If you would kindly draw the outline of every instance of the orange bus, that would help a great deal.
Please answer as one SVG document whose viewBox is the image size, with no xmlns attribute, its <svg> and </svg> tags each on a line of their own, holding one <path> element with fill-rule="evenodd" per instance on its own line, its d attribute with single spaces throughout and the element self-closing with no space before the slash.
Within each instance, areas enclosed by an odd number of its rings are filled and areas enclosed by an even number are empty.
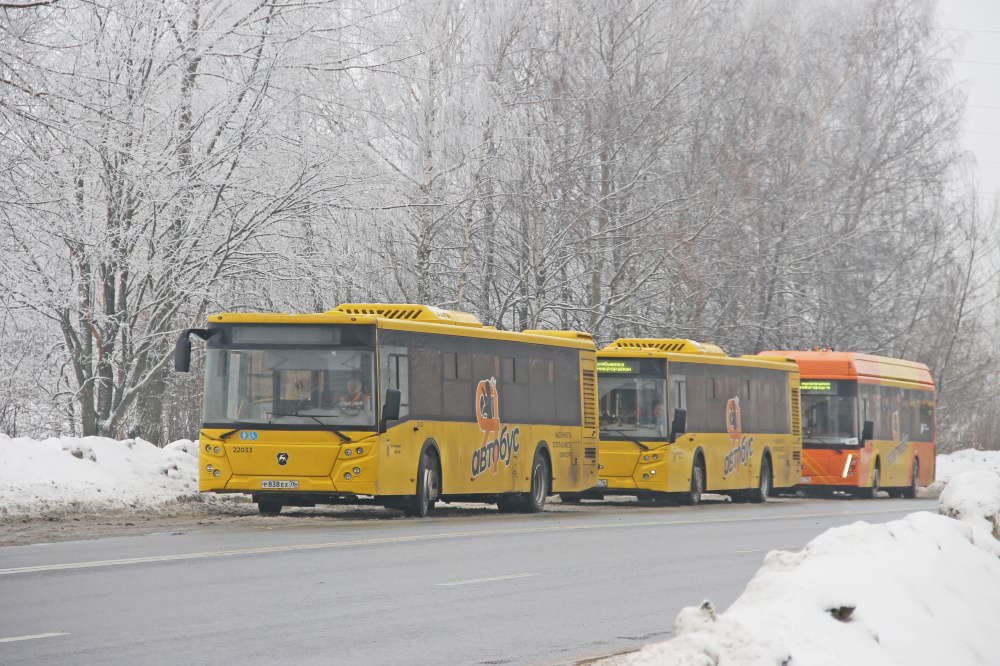
<svg viewBox="0 0 1000 666">
<path fill-rule="evenodd" d="M 839 490 L 863 498 L 876 498 L 880 488 L 897 497 L 916 497 L 918 487 L 932 484 L 935 474 L 935 387 L 929 369 L 921 363 L 860 353 L 815 350 L 761 352 L 793 358 L 799 364 L 803 447 L 801 488 L 811 490 L 816 494 L 830 494 Z"/>
</svg>

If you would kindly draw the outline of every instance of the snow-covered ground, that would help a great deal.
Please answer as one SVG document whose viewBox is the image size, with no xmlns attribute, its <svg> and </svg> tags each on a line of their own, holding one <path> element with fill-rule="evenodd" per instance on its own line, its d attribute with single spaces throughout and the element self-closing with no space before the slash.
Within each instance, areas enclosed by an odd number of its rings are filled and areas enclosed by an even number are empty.
<svg viewBox="0 0 1000 666">
<path fill-rule="evenodd" d="M 197 479 L 197 447 L 189 440 L 176 441 L 161 449 L 141 439 L 120 441 L 99 437 L 77 438 L 71 437 L 53 438 L 41 441 L 0 435 L 0 518 L 58 514 L 70 511 L 92 512 L 106 510 L 152 510 L 172 502 L 199 499 Z"/>
<path fill-rule="evenodd" d="M 982 451 L 967 449 L 946 455 L 940 455 L 936 456 L 935 482 L 928 489 L 938 494 L 953 477 L 965 471 L 982 470 L 988 470 L 1000 475 L 1000 451 Z"/>
<path fill-rule="evenodd" d="M 798 553 L 773 551 L 740 597 L 722 614 L 708 603 L 682 610 L 675 622 L 675 638 L 606 662 L 614 665 L 715 666 L 738 665 L 871 666 L 960 664 L 964 666 L 995 666 L 1000 663 L 1000 497 L 1000 454 L 965 451 L 939 458 L 938 473 L 948 480 L 939 500 L 939 516 L 925 511 L 885 524 L 857 523 L 825 532 Z"/>
</svg>

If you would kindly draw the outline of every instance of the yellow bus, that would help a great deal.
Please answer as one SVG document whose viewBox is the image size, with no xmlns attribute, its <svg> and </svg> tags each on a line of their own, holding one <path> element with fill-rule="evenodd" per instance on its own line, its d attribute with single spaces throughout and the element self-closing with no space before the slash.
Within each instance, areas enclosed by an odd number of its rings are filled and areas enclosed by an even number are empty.
<svg viewBox="0 0 1000 666">
<path fill-rule="evenodd" d="M 217 314 L 209 317 L 207 328 L 185 330 L 176 343 L 175 370 L 189 371 L 192 333 L 206 340 L 203 424 L 200 436 L 199 487 L 204 492 L 251 494 L 262 514 L 278 514 L 284 506 L 370 502 L 404 510 L 407 515 L 425 517 L 438 501 L 479 501 L 497 504 L 501 511 L 541 512 L 549 492 L 575 492 L 597 484 L 596 348 L 590 334 L 565 331 L 502 332 L 483 325 L 472 315 L 419 305 L 348 304 L 320 314 Z"/>
<path fill-rule="evenodd" d="M 660 499 L 674 498 L 698 505 L 704 492 L 730 494 L 735 500 L 765 502 L 775 487 L 792 487 L 800 481 L 801 455 L 798 366 L 782 357 L 747 356 L 730 358 L 718 346 L 686 340 L 621 339 L 597 352 L 600 431 L 600 487 L 581 496 L 567 495 L 568 500 L 614 494 Z"/>
</svg>

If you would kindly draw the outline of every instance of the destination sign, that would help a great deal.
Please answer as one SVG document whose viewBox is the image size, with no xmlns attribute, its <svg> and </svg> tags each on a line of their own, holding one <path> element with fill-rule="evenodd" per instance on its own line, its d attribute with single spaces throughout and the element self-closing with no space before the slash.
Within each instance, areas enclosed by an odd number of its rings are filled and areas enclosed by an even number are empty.
<svg viewBox="0 0 1000 666">
<path fill-rule="evenodd" d="M 640 361 L 638 360 L 597 359 L 597 371 L 605 373 L 635 373 L 639 372 Z"/>
<path fill-rule="evenodd" d="M 800 384 L 800 391 L 808 391 L 816 393 L 825 393 L 836 394 L 837 392 L 832 381 L 826 380 L 803 380 Z"/>
</svg>

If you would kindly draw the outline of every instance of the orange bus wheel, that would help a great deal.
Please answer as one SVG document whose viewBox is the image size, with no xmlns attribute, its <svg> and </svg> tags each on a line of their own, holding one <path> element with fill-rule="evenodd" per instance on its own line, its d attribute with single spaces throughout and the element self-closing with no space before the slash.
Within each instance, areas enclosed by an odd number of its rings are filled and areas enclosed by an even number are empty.
<svg viewBox="0 0 1000 666">
<path fill-rule="evenodd" d="M 902 489 L 901 496 L 905 498 L 912 499 L 916 498 L 919 485 L 919 462 L 917 458 L 914 458 L 912 469 L 912 473 L 911 482 L 909 486 Z"/>
</svg>

